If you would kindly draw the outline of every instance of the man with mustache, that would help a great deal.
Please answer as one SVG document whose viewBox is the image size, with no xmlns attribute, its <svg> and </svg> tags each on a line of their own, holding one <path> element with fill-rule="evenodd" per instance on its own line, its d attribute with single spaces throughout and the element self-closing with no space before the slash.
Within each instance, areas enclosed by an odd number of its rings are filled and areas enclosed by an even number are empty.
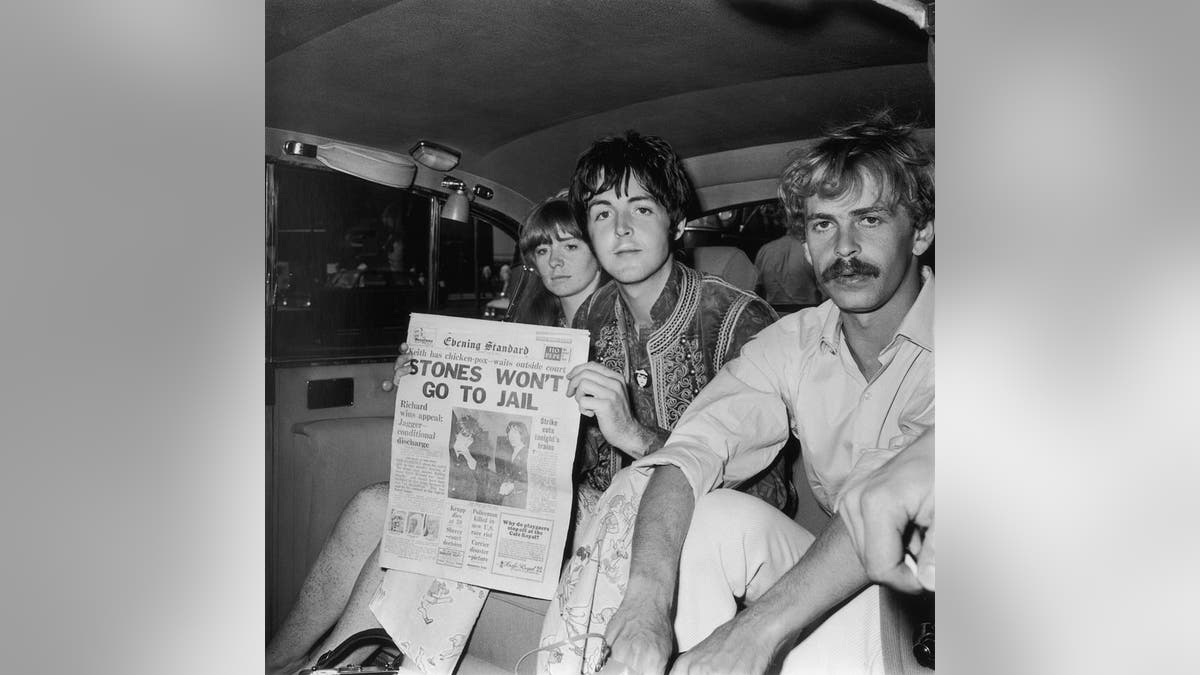
<svg viewBox="0 0 1200 675">
<path fill-rule="evenodd" d="M 597 582 L 601 587 L 614 575 L 625 585 L 619 607 L 602 628 L 611 657 L 638 673 L 663 673 L 678 647 L 672 673 L 718 672 L 761 673 L 782 660 L 783 672 L 884 673 L 879 582 L 916 594 L 923 585 L 903 564 L 903 548 L 879 545 L 900 540 L 918 557 L 924 528 L 932 523 L 932 503 L 891 533 L 862 527 L 865 503 L 881 494 L 871 481 L 910 483 L 928 495 L 934 418 L 932 330 L 933 274 L 917 262 L 933 241 L 934 190 L 932 154 L 905 128 L 882 116 L 834 130 L 785 169 L 778 192 L 791 221 L 803 223 L 804 248 L 828 301 L 788 316 L 760 332 L 696 397 L 660 450 L 637 461 L 613 483 L 645 482 L 639 503 L 615 505 L 636 513 L 628 571 L 606 569 Z M 791 433 L 803 446 L 804 474 L 819 504 L 835 518 L 815 537 L 777 511 L 728 488 L 772 462 Z M 896 463 L 910 447 L 926 461 Z"/>
</svg>

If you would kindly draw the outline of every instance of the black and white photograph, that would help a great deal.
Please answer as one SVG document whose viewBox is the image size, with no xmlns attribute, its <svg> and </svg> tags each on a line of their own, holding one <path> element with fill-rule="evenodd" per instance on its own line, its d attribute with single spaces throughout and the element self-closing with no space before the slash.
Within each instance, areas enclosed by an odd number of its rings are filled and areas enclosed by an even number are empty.
<svg viewBox="0 0 1200 675">
<path fill-rule="evenodd" d="M 883 673 L 885 662 L 920 672 L 934 667 L 932 479 L 935 87 L 935 6 L 922 0 L 632 2 L 583 3 L 334 3 L 317 6 L 268 0 L 266 81 L 268 357 L 272 399 L 268 525 L 268 672 L 291 675 L 350 636 L 341 628 L 375 622 L 363 599 L 380 584 L 370 556 L 379 539 L 342 530 L 384 528 L 389 423 L 398 404 L 417 417 L 425 400 L 445 401 L 446 502 L 526 509 L 538 421 L 535 399 L 515 389 L 488 401 L 466 366 L 398 403 L 395 393 L 409 358 L 402 350 L 412 313 L 588 330 L 589 360 L 564 375 L 560 384 L 582 417 L 572 479 L 574 545 L 597 554 L 568 557 L 552 605 L 540 600 L 477 613 L 466 595 L 446 633 L 474 636 L 462 651 L 435 639 L 418 648 L 448 657 L 426 672 L 513 670 L 522 654 L 548 644 L 521 663 L 523 673 L 660 672 L 666 666 L 810 673 L 821 662 L 841 672 Z M 710 540 L 708 550 L 668 550 L 670 581 L 646 586 L 644 541 L 680 542 Z M 765 571 L 752 582 L 711 576 L 694 555 L 728 556 L 727 545 Z M 907 514 L 900 537 L 877 532 L 869 505 L 883 500 L 891 517 Z M 414 547 L 428 535 L 428 510 L 410 506 L 403 534 Z M 461 525 L 439 524 L 469 554 L 481 508 Z M 761 631 L 738 606 L 790 606 Z M 635 507 L 651 488 L 661 509 L 677 518 L 640 518 Z M 545 533 L 505 533 L 508 561 Z M 621 600 L 626 593 L 672 607 L 673 618 Z M 420 601 L 392 592 L 389 613 L 403 615 Z M 798 593 L 796 583 L 821 578 L 828 594 Z M 650 643 L 619 630 L 633 624 L 649 626 Z M 345 561 L 331 573 L 313 565 L 323 558 Z M 572 642 L 588 632 L 608 635 L 604 641 Z M 433 350 L 439 337 L 423 335 L 416 343 Z M 312 543 L 293 556 L 295 537 Z M 677 585 L 692 591 L 668 602 Z M 804 634 L 798 645 L 778 636 Z"/>
<path fill-rule="evenodd" d="M 65 626 L 87 667 L 127 672 L 202 671 L 453 673 L 1062 673 L 1190 672 L 1196 499 L 1192 383 L 1197 372 L 1194 175 L 1198 6 L 1191 3 L 983 0 L 520 0 L 276 0 L 167 3 L 15 3 L 0 28 L 5 47 L 6 397 L 4 494 L 10 545 L 4 607 L 11 669 L 53 668 Z M 467 367 L 415 394 L 395 378 L 416 315 L 578 338 L 553 411 L 520 384 L 479 401 Z M 410 553 L 495 572 L 463 579 L 401 572 L 387 563 Z M 493 472 L 472 500 L 446 499 L 451 453 Z M 488 430 L 490 449 L 451 450 L 452 406 Z M 542 522 L 513 507 L 524 457 L 527 508 L 556 513 Z M 82 503 L 101 528 L 72 528 Z M 415 453 L 402 463 L 388 456 L 398 437 Z M 712 560 L 748 562 L 749 578 Z M 198 634 L 220 653 L 194 653 Z M 512 420 L 471 414 L 495 406 Z"/>
<path fill-rule="evenodd" d="M 475 409 L 453 408 L 449 428 L 450 443 L 447 494 L 449 498 L 517 508 L 525 508 L 528 481 L 527 470 L 530 441 L 531 417 Z"/>
</svg>

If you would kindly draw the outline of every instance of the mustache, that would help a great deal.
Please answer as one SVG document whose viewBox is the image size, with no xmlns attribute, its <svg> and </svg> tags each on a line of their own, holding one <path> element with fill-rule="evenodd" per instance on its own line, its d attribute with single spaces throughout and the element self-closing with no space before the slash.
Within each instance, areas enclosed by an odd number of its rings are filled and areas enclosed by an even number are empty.
<svg viewBox="0 0 1200 675">
<path fill-rule="evenodd" d="M 844 259 L 839 258 L 821 273 L 821 279 L 825 282 L 829 282 L 835 278 L 847 273 L 874 277 L 878 277 L 881 273 L 880 268 L 870 263 L 857 258 Z"/>
</svg>

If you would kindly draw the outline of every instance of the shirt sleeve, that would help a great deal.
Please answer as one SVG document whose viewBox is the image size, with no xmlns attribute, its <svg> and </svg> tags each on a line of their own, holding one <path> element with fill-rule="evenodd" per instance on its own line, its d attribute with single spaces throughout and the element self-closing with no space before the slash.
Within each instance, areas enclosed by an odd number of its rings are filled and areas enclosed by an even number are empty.
<svg viewBox="0 0 1200 675">
<path fill-rule="evenodd" d="M 639 460 L 632 466 L 644 468 L 665 465 L 675 465 L 685 474 L 697 498 L 719 487 L 734 486 L 754 476 L 770 465 L 786 441 L 790 432 L 787 409 L 782 396 L 781 380 L 784 376 L 781 355 L 786 353 L 779 338 L 779 331 L 769 331 L 744 345 L 739 357 L 727 364 L 704 388 L 681 417 L 663 448 Z"/>
</svg>

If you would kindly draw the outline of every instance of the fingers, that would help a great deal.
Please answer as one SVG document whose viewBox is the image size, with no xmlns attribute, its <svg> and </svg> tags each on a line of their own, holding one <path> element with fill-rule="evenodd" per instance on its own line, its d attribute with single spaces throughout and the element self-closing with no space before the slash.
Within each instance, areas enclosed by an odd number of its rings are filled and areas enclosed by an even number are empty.
<svg viewBox="0 0 1200 675">
<path fill-rule="evenodd" d="M 610 647 L 610 659 L 625 665 L 630 673 L 649 675 L 660 675 L 664 673 L 673 648 L 673 628 L 669 619 L 665 617 L 657 617 L 643 609 L 623 609 L 614 615 L 606 631 L 605 640 Z"/>
<path fill-rule="evenodd" d="M 567 373 L 568 383 L 566 391 L 566 396 L 574 396 L 577 388 L 582 381 L 603 382 L 609 382 L 614 386 L 618 386 L 623 390 L 625 386 L 624 379 L 614 371 L 594 362 L 587 362 L 577 366 Z"/>
<path fill-rule="evenodd" d="M 903 537 L 909 522 L 909 515 L 900 505 L 886 495 L 880 496 L 876 493 L 869 493 L 862 500 L 863 538 L 862 558 L 867 575 L 872 581 L 885 584 L 903 592 L 920 593 L 921 586 L 912 571 L 904 563 Z"/>
<path fill-rule="evenodd" d="M 581 409 L 595 410 L 594 406 L 589 406 L 587 399 L 592 398 L 604 403 L 622 403 L 628 408 L 628 397 L 625 382 L 617 378 L 610 377 L 604 374 L 585 371 L 570 382 L 567 391 L 569 396 L 573 396 L 580 405 Z"/>
<path fill-rule="evenodd" d="M 400 344 L 400 352 L 393 366 L 393 375 L 390 388 L 385 382 L 384 391 L 391 391 L 400 384 L 401 380 L 413 372 L 413 364 L 415 359 L 412 355 L 407 343 Z"/>
<path fill-rule="evenodd" d="M 917 558 L 917 577 L 920 584 L 923 588 L 929 591 L 935 591 L 935 571 L 934 556 L 935 552 L 934 537 L 934 529 L 932 525 L 925 533 L 920 551 Z"/>
<path fill-rule="evenodd" d="M 613 644 L 610 658 L 615 660 L 626 666 L 629 672 L 644 675 L 661 675 L 665 673 L 669 654 L 659 648 L 649 636 L 641 635 L 619 640 Z"/>
</svg>

